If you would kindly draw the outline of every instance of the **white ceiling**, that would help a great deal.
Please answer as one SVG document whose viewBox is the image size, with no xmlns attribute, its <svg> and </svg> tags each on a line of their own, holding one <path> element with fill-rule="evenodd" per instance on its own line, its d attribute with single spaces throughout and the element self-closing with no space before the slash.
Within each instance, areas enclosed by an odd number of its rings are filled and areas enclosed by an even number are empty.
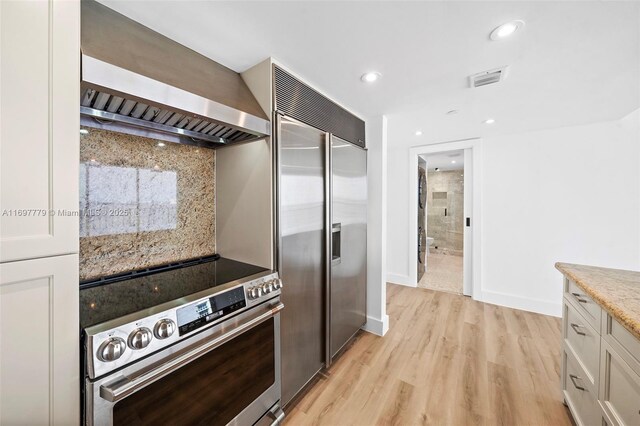
<svg viewBox="0 0 640 426">
<path fill-rule="evenodd" d="M 427 171 L 434 171 L 436 167 L 441 171 L 460 170 L 464 169 L 464 150 L 457 150 L 451 151 L 422 155 L 419 156 L 427 162 Z M 455 160 L 455 164 L 451 162 Z"/>
<path fill-rule="evenodd" d="M 104 4 L 237 71 L 242 71 L 271 56 L 341 103 L 363 116 L 386 114 L 389 119 L 389 143 L 416 145 L 429 141 L 440 141 L 582 124 L 620 118 L 640 106 L 640 6 L 639 2 L 545 2 L 541 1 L 509 2 L 389 2 L 303 2 L 134 1 L 100 0 Z M 499 85 L 468 89 L 468 75 L 503 65 L 511 66 L 507 80 Z M 495 26 L 513 19 L 523 19 L 527 26 L 507 40 L 491 42 L 487 36 Z M 371 70 L 383 73 L 382 80 L 370 85 L 359 82 L 361 74 Z M 490 116 L 497 122 L 489 127 L 481 123 Z M 461 111 L 455 115 L 444 115 L 453 108 Z M 421 139 L 415 136 L 416 128 L 424 131 Z"/>
</svg>

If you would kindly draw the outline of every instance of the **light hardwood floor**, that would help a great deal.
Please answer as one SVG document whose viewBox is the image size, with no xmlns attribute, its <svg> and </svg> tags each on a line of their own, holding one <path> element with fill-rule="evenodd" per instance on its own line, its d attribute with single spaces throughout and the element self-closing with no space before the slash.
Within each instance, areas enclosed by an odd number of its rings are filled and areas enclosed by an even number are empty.
<svg viewBox="0 0 640 426">
<path fill-rule="evenodd" d="M 400 425 L 426 424 L 449 425 L 570 425 L 571 421 L 562 402 L 559 379 L 561 340 L 559 319 L 477 302 L 463 296 L 418 288 L 388 285 L 388 313 L 390 317 L 390 330 L 384 338 L 361 332 L 352 345 L 287 413 L 286 425 Z"/>
</svg>

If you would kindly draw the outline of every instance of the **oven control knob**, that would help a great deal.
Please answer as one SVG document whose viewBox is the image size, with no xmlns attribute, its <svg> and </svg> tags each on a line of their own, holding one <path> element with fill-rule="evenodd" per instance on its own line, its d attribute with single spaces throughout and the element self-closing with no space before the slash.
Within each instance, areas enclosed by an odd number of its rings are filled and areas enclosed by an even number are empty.
<svg viewBox="0 0 640 426">
<path fill-rule="evenodd" d="M 274 289 L 273 281 L 269 281 L 264 284 L 263 285 L 263 290 L 265 293 L 266 294 L 271 292 L 275 290 Z"/>
<path fill-rule="evenodd" d="M 250 296 L 253 300 L 262 296 L 263 292 L 262 288 L 261 288 L 257 286 L 250 289 Z"/>
<path fill-rule="evenodd" d="M 104 362 L 110 362 L 116 360 L 122 356 L 126 349 L 126 344 L 123 338 L 116 337 L 111 337 L 103 342 L 98 349 L 97 355 L 98 359 Z"/>
<path fill-rule="evenodd" d="M 282 288 L 282 281 L 278 278 L 276 278 L 273 280 L 274 284 L 274 288 L 277 290 Z"/>
<path fill-rule="evenodd" d="M 161 339 L 165 339 L 171 336 L 175 331 L 175 322 L 170 319 L 163 319 L 158 321 L 154 327 L 154 334 L 156 338 Z"/>
<path fill-rule="evenodd" d="M 128 338 L 128 345 L 131 349 L 138 350 L 143 349 L 149 345 L 153 337 L 151 332 L 152 331 L 145 327 L 141 327 L 131 332 Z"/>
</svg>

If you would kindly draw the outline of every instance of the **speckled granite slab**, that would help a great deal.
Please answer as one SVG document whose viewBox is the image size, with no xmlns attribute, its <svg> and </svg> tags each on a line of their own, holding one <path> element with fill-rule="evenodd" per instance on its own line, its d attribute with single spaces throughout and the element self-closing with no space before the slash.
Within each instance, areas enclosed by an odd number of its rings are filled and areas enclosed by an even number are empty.
<svg viewBox="0 0 640 426">
<path fill-rule="evenodd" d="M 171 143 L 99 129 L 85 128 L 87 133 L 80 136 L 80 279 L 85 280 L 215 254 L 215 242 L 215 151 L 207 149 Z"/>
<path fill-rule="evenodd" d="M 555 267 L 566 276 L 573 281 L 625 327 L 640 340 L 640 272 L 564 263 L 556 263 Z"/>
</svg>

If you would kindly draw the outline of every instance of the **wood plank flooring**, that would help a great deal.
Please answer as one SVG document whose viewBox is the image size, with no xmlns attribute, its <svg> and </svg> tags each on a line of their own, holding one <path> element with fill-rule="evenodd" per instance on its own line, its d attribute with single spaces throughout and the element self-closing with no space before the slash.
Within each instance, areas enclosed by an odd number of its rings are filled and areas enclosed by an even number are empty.
<svg viewBox="0 0 640 426">
<path fill-rule="evenodd" d="M 463 296 L 419 288 L 388 285 L 387 312 L 390 317 L 390 330 L 384 338 L 367 333 L 359 334 L 352 345 L 287 413 L 285 425 L 416 425 L 421 424 L 452 425 L 572 425 L 568 413 L 562 402 L 560 387 L 560 356 L 561 344 L 560 319 L 477 302 Z"/>
</svg>

